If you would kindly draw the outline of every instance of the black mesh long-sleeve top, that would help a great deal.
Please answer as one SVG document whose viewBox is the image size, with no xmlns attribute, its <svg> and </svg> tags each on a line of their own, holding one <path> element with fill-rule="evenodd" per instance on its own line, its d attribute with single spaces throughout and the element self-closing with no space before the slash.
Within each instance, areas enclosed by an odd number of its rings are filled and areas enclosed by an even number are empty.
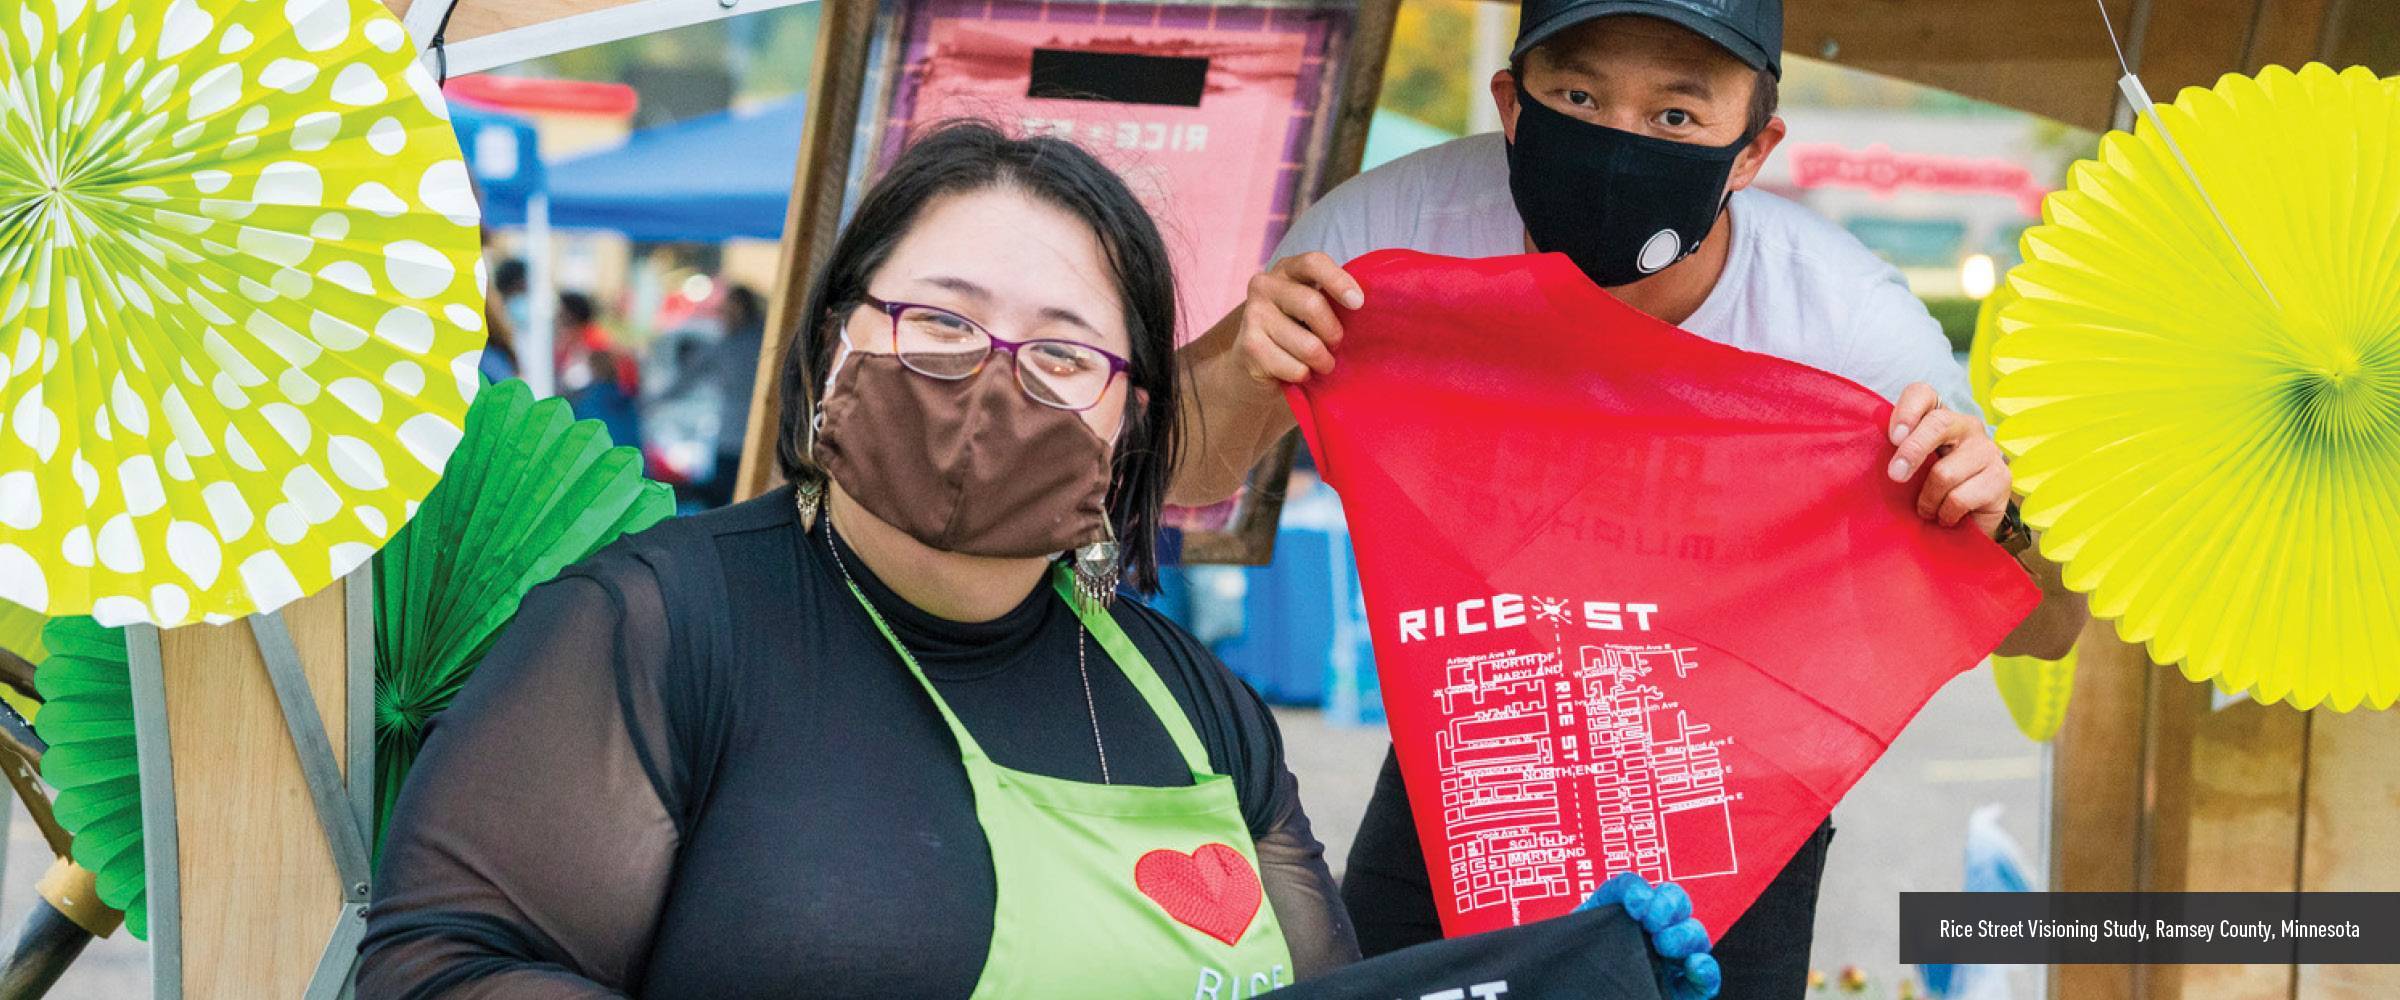
<svg viewBox="0 0 2400 1000">
<path fill-rule="evenodd" d="M 827 533 L 801 527 L 789 489 L 629 537 L 535 591 L 452 707 L 438 719 L 392 816 L 370 911 L 358 994 L 363 998 L 810 997 L 966 997 L 975 985 L 991 936 L 994 876 L 956 745 L 930 701 L 863 616 L 826 551 Z M 851 557 L 846 564 L 966 726 L 1002 766 L 1081 781 L 1101 779 L 1075 655 L 1077 619 L 1044 582 L 1001 619 L 971 624 L 944 621 L 906 604 Z M 1267 894 L 1303 979 L 1356 960 L 1354 937 L 1298 798 L 1272 718 L 1257 696 L 1184 631 L 1138 603 L 1120 599 L 1113 611 L 1202 737 L 1213 769 L 1231 776 L 1256 846 Z M 1114 668 L 1090 670 L 1092 708 L 1118 784 L 1185 785 L 1190 777 L 1170 737 L 1129 682 Z"/>
</svg>

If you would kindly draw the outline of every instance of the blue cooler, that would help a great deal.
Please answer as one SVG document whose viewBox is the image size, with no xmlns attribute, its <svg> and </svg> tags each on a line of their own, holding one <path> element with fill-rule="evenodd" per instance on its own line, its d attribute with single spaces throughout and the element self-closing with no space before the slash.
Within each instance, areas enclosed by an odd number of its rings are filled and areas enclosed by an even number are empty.
<svg viewBox="0 0 2400 1000">
<path fill-rule="evenodd" d="M 1338 499 L 1330 490 L 1319 485 L 1287 503 L 1281 517 L 1273 562 L 1265 567 L 1186 569 L 1193 615 L 1199 619 L 1203 603 L 1240 601 L 1240 633 L 1213 644 L 1221 659 L 1272 704 L 1323 707 L 1330 722 L 1353 725 L 1382 724 L 1383 714 L 1355 562 Z M 1231 579 L 1216 574 L 1240 573 L 1237 596 Z"/>
</svg>

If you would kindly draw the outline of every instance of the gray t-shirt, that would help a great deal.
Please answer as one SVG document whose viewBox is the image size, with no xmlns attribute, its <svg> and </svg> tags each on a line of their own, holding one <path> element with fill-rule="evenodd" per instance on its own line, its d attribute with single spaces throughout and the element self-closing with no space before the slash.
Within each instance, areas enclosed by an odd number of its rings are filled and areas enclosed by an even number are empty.
<svg viewBox="0 0 2400 1000">
<path fill-rule="evenodd" d="M 1681 327 L 1710 340 L 1799 362 L 1849 378 L 1891 400 L 1913 381 L 1929 383 L 1950 409 L 1980 416 L 1965 376 L 1939 326 L 1893 266 L 1876 256 L 1846 231 L 1790 201 L 1757 190 L 1743 190 L 1730 199 L 1732 242 L 1724 272 L 1710 296 Z M 1276 249 L 1276 259 L 1317 250 L 1344 262 L 1377 249 L 1404 248 L 1439 255 L 1474 258 L 1524 253 L 1523 225 L 1510 195 L 1505 148 L 1500 133 L 1469 136 L 1414 153 L 1350 179 L 1295 219 Z"/>
</svg>

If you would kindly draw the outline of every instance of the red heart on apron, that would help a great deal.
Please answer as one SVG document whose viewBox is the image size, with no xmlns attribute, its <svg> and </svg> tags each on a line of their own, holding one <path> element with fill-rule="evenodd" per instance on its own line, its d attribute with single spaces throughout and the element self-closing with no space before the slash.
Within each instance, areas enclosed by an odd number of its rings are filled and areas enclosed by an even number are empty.
<svg viewBox="0 0 2400 1000">
<path fill-rule="evenodd" d="M 1263 898 L 1263 886 L 1247 859 L 1236 850 L 1222 843 L 1209 843 L 1188 854 L 1164 849 L 1149 851 L 1136 862 L 1135 881 L 1137 888 L 1177 921 L 1230 945 L 1237 944 L 1254 918 Z"/>
</svg>

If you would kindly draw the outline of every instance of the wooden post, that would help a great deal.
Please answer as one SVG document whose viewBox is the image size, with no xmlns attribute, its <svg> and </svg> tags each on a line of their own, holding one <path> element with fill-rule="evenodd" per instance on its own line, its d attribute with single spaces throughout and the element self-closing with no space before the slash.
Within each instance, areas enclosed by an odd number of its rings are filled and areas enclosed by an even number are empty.
<svg viewBox="0 0 2400 1000">
<path fill-rule="evenodd" d="M 2176 707 L 2191 717 L 2184 763 L 2189 780 L 2173 783 L 2183 788 L 2185 822 L 2179 837 L 2173 829 L 2161 829 L 2157 839 L 2180 846 L 2184 869 L 2177 888 L 2189 891 L 2291 892 L 2298 888 L 2304 751 L 2312 714 L 2243 700 L 2212 711 L 2208 686 L 2188 682 L 2171 669 L 2158 668 L 2152 671 L 2162 684 L 2179 684 L 2197 696 Z M 2149 996 L 2169 999 L 2185 997 L 2231 1000 L 2289 1000 L 2295 983 L 2294 967 L 2289 964 L 2158 967 L 2151 969 Z"/>
<path fill-rule="evenodd" d="M 183 995 L 191 1000 L 248 1000 L 301 997 L 337 922 L 344 893 L 286 724 L 247 619 L 223 626 L 196 625 L 159 632 L 173 768 L 180 896 Z M 337 748 L 345 743 L 351 716 L 348 695 L 346 581 L 338 581 L 324 591 L 287 606 L 281 612 L 301 657 L 327 735 Z"/>
<path fill-rule="evenodd" d="M 2400 773 L 2400 708 L 2384 712 L 2314 713 L 2308 731 L 2299 842 L 2299 888 L 2310 891 L 2400 891 Z M 2293 1000 L 2367 1000 L 2400 996 L 2400 965 L 2304 966 L 2298 968 Z"/>
<path fill-rule="evenodd" d="M 776 284 L 769 290 L 770 306 L 756 374 L 735 495 L 742 500 L 767 491 L 783 481 L 775 461 L 776 426 L 781 413 L 780 362 L 801 318 L 797 315 L 817 267 L 825 258 L 838 231 L 872 39 L 877 0 L 823 0 L 805 124 L 781 246 Z"/>
<path fill-rule="evenodd" d="M 2150 670 L 2147 656 L 2118 640 L 2110 623 L 2090 623 L 2079 638 L 2074 690 L 2056 742 L 2053 775 L 2052 889 L 2067 892 L 2133 891 L 2139 888 L 2144 795 L 2142 762 Z M 2136 995 L 2135 971 L 2129 966 L 2056 966 L 2049 980 L 2052 1000 L 2129 1000 Z"/>
<path fill-rule="evenodd" d="M 2143 648 L 2119 641 L 2110 622 L 2095 622 L 2080 640 L 2075 694 L 2058 741 L 2053 797 L 2053 889 L 2060 891 L 2400 891 L 2400 870 L 2389 861 L 2400 849 L 2400 775 L 2389 766 L 2400 754 L 2400 711 L 2305 712 L 2247 701 L 2211 708 L 2210 688 L 2150 662 Z M 2400 966 L 2282 966 L 2059 966 L 2051 977 L 2051 996 L 2057 1000 L 2334 1000 L 2400 995 Z"/>
</svg>

